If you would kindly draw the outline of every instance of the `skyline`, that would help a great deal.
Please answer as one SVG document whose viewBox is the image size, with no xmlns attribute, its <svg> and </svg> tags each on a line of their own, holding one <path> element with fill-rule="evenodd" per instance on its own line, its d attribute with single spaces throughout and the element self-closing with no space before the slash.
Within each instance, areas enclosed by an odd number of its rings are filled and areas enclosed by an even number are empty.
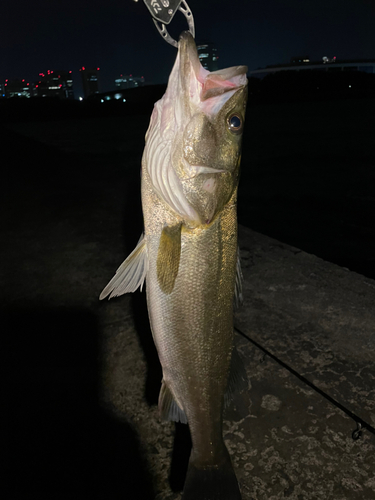
<svg viewBox="0 0 375 500">
<path fill-rule="evenodd" d="M 44 0 L 40 0 L 37 8 L 25 2 L 7 5 L 5 14 L 0 21 L 0 28 L 3 34 L 0 44 L 0 79 L 24 78 L 29 81 L 36 81 L 38 73 L 49 68 L 72 70 L 78 85 L 78 69 L 83 66 L 101 67 L 103 91 L 113 88 L 114 79 L 121 74 L 144 75 L 146 83 L 166 83 L 176 55 L 176 49 L 163 41 L 154 26 L 149 13 L 142 1 L 136 3 L 132 0 L 109 0 L 105 3 L 96 2 L 95 8 L 87 9 L 84 0 L 66 0 L 63 9 Z M 297 0 L 270 0 L 266 2 L 241 0 L 232 0 L 228 9 L 228 3 L 221 0 L 205 0 L 204 4 L 195 0 L 188 1 L 194 16 L 197 42 L 208 40 L 216 44 L 218 51 L 220 68 L 244 63 L 252 70 L 269 65 L 289 62 L 292 57 L 308 54 L 311 60 L 318 60 L 325 56 L 342 59 L 369 59 L 375 57 L 375 32 L 371 29 L 375 18 L 375 5 L 369 0 L 348 0 L 344 5 L 339 1 L 307 0 L 302 3 Z M 185 18 L 178 12 L 167 29 L 175 39 L 187 27 Z"/>
</svg>

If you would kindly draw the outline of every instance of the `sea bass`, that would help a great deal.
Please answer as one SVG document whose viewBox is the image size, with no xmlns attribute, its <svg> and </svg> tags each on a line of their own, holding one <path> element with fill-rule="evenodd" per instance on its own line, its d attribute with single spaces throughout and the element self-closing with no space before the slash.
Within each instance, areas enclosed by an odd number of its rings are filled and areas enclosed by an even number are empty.
<svg viewBox="0 0 375 500">
<path fill-rule="evenodd" d="M 239 294 L 239 278 L 236 207 L 242 133 L 244 125 L 247 94 L 246 66 L 238 66 L 210 73 L 201 66 L 193 37 L 189 32 L 183 32 L 178 43 L 178 54 L 170 76 L 165 95 L 155 104 L 147 133 L 142 163 L 142 203 L 144 219 L 144 234 L 135 249 L 120 267 L 114 277 L 103 291 L 100 298 L 117 296 L 141 288 L 145 279 L 150 325 L 163 371 L 159 403 L 161 418 L 188 423 L 192 440 L 192 449 L 184 489 L 184 500 L 241 500 L 239 488 L 223 438 L 222 429 L 223 412 L 226 395 L 241 371 L 233 345 L 233 297 Z"/>
</svg>

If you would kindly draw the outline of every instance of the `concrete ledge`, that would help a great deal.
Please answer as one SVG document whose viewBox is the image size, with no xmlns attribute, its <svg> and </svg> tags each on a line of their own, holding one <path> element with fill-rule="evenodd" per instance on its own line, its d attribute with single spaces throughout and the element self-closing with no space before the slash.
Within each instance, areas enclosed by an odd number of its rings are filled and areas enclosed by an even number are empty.
<svg viewBox="0 0 375 500">
<path fill-rule="evenodd" d="M 244 277 L 244 306 L 236 313 L 236 323 L 241 330 L 328 394 L 371 425 L 375 425 L 375 281 L 364 277 L 243 227 L 241 227 L 239 239 Z"/>
</svg>

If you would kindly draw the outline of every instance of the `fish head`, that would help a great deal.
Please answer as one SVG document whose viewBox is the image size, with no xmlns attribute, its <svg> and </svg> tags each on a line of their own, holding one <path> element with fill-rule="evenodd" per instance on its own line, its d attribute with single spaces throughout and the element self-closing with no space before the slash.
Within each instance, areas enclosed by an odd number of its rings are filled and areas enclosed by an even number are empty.
<svg viewBox="0 0 375 500">
<path fill-rule="evenodd" d="M 157 143 L 164 143 L 164 164 L 159 163 L 159 179 L 154 171 L 154 176 L 159 189 L 165 180 L 169 179 L 169 195 L 165 196 L 168 189 L 164 189 L 164 200 L 178 213 L 182 216 L 188 225 L 193 226 L 211 223 L 233 196 L 238 186 L 242 136 L 244 126 L 247 95 L 247 66 L 237 66 L 213 72 L 205 70 L 200 62 L 194 39 L 189 32 L 183 32 L 179 40 L 177 58 L 169 79 L 167 90 L 162 99 L 155 105 L 153 133 L 151 123 L 148 134 L 153 135 L 155 151 Z M 155 141 L 155 130 L 158 130 L 159 136 Z M 172 189 L 178 201 L 172 199 Z"/>
</svg>

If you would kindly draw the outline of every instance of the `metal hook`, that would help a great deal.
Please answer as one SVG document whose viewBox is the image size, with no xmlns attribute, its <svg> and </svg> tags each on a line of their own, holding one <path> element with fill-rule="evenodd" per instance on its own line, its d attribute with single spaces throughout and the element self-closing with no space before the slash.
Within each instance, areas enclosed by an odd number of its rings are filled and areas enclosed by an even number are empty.
<svg viewBox="0 0 375 500">
<path fill-rule="evenodd" d="M 183 13 L 187 21 L 190 33 L 195 37 L 195 29 L 193 15 L 186 1 L 184 0 L 144 0 L 145 3 L 153 18 L 154 23 L 156 27 L 163 39 L 172 45 L 178 48 L 178 43 L 170 36 L 165 26 L 170 23 L 178 9 Z M 139 0 L 133 0 L 137 2 Z"/>
</svg>

